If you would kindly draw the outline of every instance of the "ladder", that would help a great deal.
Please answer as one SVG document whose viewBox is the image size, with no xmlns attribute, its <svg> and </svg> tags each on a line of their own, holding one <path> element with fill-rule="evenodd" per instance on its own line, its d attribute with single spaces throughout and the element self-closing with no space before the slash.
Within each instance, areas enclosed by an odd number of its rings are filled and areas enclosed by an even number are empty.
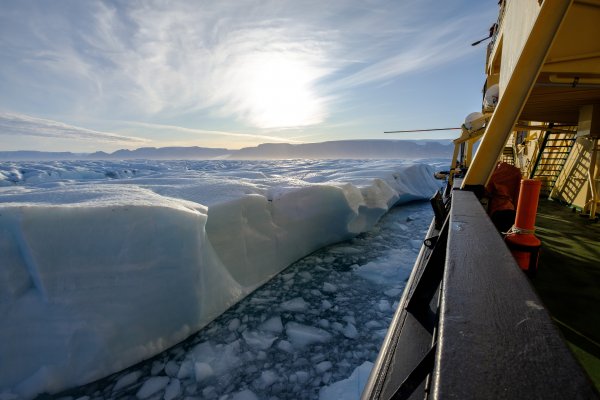
<svg viewBox="0 0 600 400">
<path fill-rule="evenodd" d="M 539 150 L 535 164 L 530 174 L 529 179 L 538 179 L 542 181 L 541 194 L 548 196 L 552 190 L 568 158 L 576 139 L 576 132 L 553 132 L 546 132 Z"/>
<path fill-rule="evenodd" d="M 506 146 L 503 148 L 503 152 L 501 156 L 500 161 L 507 163 L 514 166 L 515 164 L 515 158 L 514 149 L 512 145 L 510 146 Z"/>
</svg>

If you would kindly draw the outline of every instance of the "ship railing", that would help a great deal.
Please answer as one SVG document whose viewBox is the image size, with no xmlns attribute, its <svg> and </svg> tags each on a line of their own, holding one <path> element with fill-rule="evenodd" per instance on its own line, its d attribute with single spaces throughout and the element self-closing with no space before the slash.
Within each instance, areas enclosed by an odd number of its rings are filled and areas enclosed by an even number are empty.
<svg viewBox="0 0 600 400">
<path fill-rule="evenodd" d="M 432 224 L 364 391 L 361 399 L 511 399 L 515 398 L 598 399 L 598 394 L 562 339 L 546 310 L 517 264 L 473 192 L 453 189 L 449 213 L 439 230 Z"/>
<path fill-rule="evenodd" d="M 497 21 L 490 29 L 492 30 L 491 35 L 491 39 L 487 46 L 486 65 L 486 70 L 489 64 L 490 57 L 496 45 L 497 40 L 502 27 L 506 6 L 506 0 L 504 0 L 499 2 L 499 7 L 500 7 Z"/>
</svg>

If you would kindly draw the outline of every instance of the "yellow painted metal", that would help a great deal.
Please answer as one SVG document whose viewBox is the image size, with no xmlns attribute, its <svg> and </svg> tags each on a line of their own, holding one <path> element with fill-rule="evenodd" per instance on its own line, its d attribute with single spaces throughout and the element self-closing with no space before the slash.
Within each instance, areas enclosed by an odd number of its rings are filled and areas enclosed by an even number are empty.
<svg viewBox="0 0 600 400">
<path fill-rule="evenodd" d="M 580 107 L 578 128 L 577 131 L 577 137 L 586 136 L 596 137 L 600 137 L 600 104 L 593 105 L 588 105 Z"/>
<path fill-rule="evenodd" d="M 578 76 L 571 76 L 565 77 L 554 74 L 548 76 L 550 83 L 555 83 L 568 84 L 574 87 L 578 85 L 600 85 L 600 78 L 582 78 Z"/>
<path fill-rule="evenodd" d="M 473 152 L 473 146 L 475 141 L 471 139 L 466 142 L 466 146 L 465 163 L 465 167 L 469 167 L 471 163 Z"/>
<path fill-rule="evenodd" d="M 573 133 L 573 129 L 563 129 L 569 127 L 559 128 L 549 128 L 544 125 L 527 125 L 517 124 L 514 128 L 515 131 L 532 131 L 536 132 L 539 131 L 557 133 Z M 531 140 L 529 137 L 525 140 Z"/>
<path fill-rule="evenodd" d="M 459 143 L 455 143 L 454 148 L 454 150 L 450 167 L 448 180 L 450 188 L 451 187 L 452 187 L 454 183 L 454 177 L 456 169 L 458 166 L 458 156 L 460 145 Z"/>
<path fill-rule="evenodd" d="M 506 142 L 516 123 L 527 98 L 543 65 L 545 59 L 568 10 L 573 0 L 553 0 L 543 2 L 537 17 L 510 78 L 488 125 L 472 164 L 463 181 L 463 188 L 467 185 L 485 185 L 494 168 Z"/>
<path fill-rule="evenodd" d="M 543 67 L 542 72 L 552 74 L 558 74 L 552 81 L 558 82 L 569 77 L 578 77 L 587 81 L 578 84 L 593 84 L 598 82 L 600 71 L 600 42 L 596 38 L 600 37 L 600 25 L 598 21 L 600 17 L 600 4 L 598 0 L 583 2 L 576 0 L 571 7 L 561 28 L 560 34 L 555 41 Z"/>
<path fill-rule="evenodd" d="M 592 142 L 591 157 L 589 168 L 587 173 L 588 185 L 589 192 L 588 193 L 589 200 L 586 204 L 584 208 L 584 212 L 587 212 L 589 209 L 589 219 L 595 219 L 596 212 L 599 199 L 599 195 L 597 186 L 598 178 L 598 169 L 596 166 L 596 162 L 598 151 L 598 138 L 591 138 Z"/>
</svg>

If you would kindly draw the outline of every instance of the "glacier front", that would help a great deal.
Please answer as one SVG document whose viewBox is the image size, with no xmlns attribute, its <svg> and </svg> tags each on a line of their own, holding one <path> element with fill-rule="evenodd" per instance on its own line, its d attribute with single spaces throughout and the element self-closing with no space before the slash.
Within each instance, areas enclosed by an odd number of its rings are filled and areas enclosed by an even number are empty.
<svg viewBox="0 0 600 400">
<path fill-rule="evenodd" d="M 403 202 L 430 197 L 439 187 L 427 164 L 404 164 L 392 161 L 329 161 L 216 162 L 98 162 L 0 163 L 0 363 L 0 394 L 30 398 L 42 392 L 52 393 L 108 375 L 154 355 L 186 338 L 298 259 L 326 245 L 347 239 L 371 228 L 390 207 Z"/>
</svg>

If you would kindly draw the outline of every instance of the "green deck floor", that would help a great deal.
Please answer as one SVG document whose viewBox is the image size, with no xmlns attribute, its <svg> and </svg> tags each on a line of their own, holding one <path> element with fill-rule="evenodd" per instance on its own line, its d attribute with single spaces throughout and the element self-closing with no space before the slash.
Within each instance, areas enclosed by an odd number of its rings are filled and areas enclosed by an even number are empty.
<svg viewBox="0 0 600 400">
<path fill-rule="evenodd" d="M 600 391 L 600 223 L 591 221 L 568 208 L 552 201 L 540 199 L 536 224 L 536 234 L 542 242 L 538 274 L 533 281 L 533 285 L 566 339 L 570 348 Z"/>
</svg>

